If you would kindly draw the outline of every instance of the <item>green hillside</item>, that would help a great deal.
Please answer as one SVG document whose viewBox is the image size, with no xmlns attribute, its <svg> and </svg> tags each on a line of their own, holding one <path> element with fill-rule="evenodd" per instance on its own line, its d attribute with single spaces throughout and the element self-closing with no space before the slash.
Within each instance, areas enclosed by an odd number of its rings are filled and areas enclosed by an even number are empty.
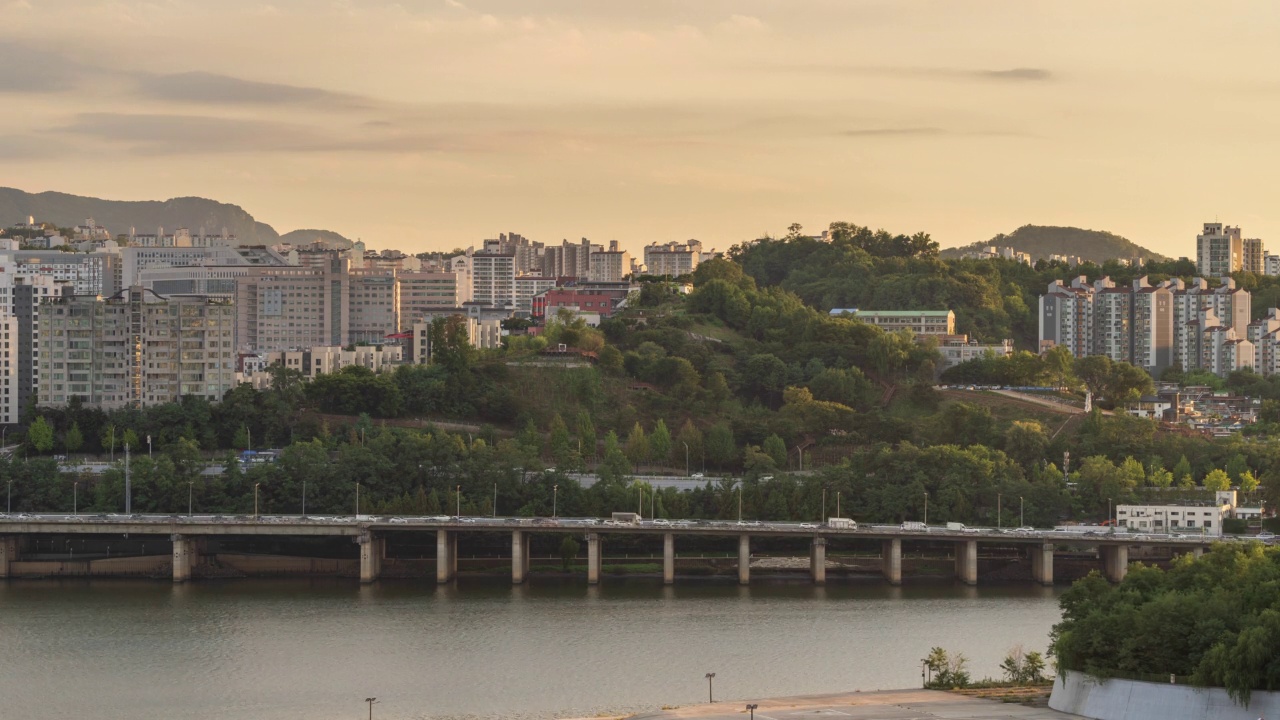
<svg viewBox="0 0 1280 720">
<path fill-rule="evenodd" d="M 316 229 L 298 229 L 280 236 L 279 241 L 295 245 L 304 245 L 316 242 L 320 242 L 331 248 L 339 248 L 344 249 L 352 247 L 352 241 L 341 234 L 332 231 Z"/>
<path fill-rule="evenodd" d="M 981 249 L 988 246 L 1011 247 L 1019 251 L 1029 253 L 1036 261 L 1054 254 L 1079 256 L 1084 260 L 1101 263 L 1109 259 L 1139 257 L 1149 260 L 1168 260 L 1165 256 L 1151 251 L 1127 239 L 1109 232 L 1069 227 L 1025 225 L 1008 234 L 1001 233 L 987 241 L 983 241 L 960 247 L 941 250 L 940 257 L 953 259 L 961 257 L 964 253 Z"/>
</svg>

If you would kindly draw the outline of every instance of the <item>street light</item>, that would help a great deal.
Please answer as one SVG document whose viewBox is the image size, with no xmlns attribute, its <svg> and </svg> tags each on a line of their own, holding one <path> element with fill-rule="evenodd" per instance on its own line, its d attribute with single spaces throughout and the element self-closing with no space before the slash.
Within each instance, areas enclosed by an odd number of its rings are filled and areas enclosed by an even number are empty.
<svg viewBox="0 0 1280 720">
<path fill-rule="evenodd" d="M 681 441 L 686 450 L 686 477 L 690 477 L 690 461 L 689 457 L 690 451 L 688 443 Z"/>
<path fill-rule="evenodd" d="M 456 485 L 456 510 L 455 517 L 461 517 L 460 510 L 460 485 Z"/>
<path fill-rule="evenodd" d="M 149 433 L 147 436 L 148 450 L 149 458 L 153 457 L 152 448 L 152 437 Z"/>
<path fill-rule="evenodd" d="M 705 677 L 708 681 L 709 689 L 709 703 L 714 703 L 712 688 L 713 687 L 712 682 L 716 675 L 713 671 L 708 673 L 706 673 Z"/>
<path fill-rule="evenodd" d="M 927 517 L 928 509 L 928 501 L 929 495 L 927 491 L 924 491 L 924 517 L 923 521 L 926 526 L 928 525 Z"/>
<path fill-rule="evenodd" d="M 73 482 L 73 514 L 78 516 L 78 481 Z"/>
<path fill-rule="evenodd" d="M 302 518 L 306 519 L 306 480 L 303 480 L 302 485 L 302 505 L 301 514 Z"/>
<path fill-rule="evenodd" d="M 557 514 L 558 488 L 558 484 L 553 485 L 553 518 L 556 518 Z"/>
<path fill-rule="evenodd" d="M 369 709 L 369 720 L 372 720 L 372 705 L 378 702 L 376 697 L 370 697 L 363 700 L 368 703 Z"/>
<path fill-rule="evenodd" d="M 13 481 L 12 479 L 7 481 L 7 503 L 6 514 L 11 514 L 11 493 Z"/>
<path fill-rule="evenodd" d="M 754 718 L 754 710 L 758 708 L 758 704 L 746 704 L 746 708 L 750 713 L 750 719 L 753 720 Z"/>
<path fill-rule="evenodd" d="M 355 511 L 355 517 L 358 521 L 360 513 L 360 503 L 359 499 L 360 491 L 360 483 L 358 482 L 356 483 L 355 504 L 356 502 Z"/>
<path fill-rule="evenodd" d="M 190 518 L 193 514 L 193 490 L 194 482 L 189 480 L 188 516 Z"/>
<path fill-rule="evenodd" d="M 256 522 L 259 516 L 259 503 L 258 499 L 259 491 L 259 487 L 260 483 L 254 483 L 254 518 Z"/>
<path fill-rule="evenodd" d="M 839 490 L 837 493 L 837 510 L 836 517 L 843 517 L 840 512 L 841 506 L 841 493 Z"/>
<path fill-rule="evenodd" d="M 998 493 L 997 497 L 998 501 L 997 509 L 998 529 L 1002 529 L 1002 494 Z"/>
<path fill-rule="evenodd" d="M 1024 506 L 1023 497 L 1019 496 L 1020 510 L 1020 527 L 1025 527 L 1024 512 Z"/>
</svg>

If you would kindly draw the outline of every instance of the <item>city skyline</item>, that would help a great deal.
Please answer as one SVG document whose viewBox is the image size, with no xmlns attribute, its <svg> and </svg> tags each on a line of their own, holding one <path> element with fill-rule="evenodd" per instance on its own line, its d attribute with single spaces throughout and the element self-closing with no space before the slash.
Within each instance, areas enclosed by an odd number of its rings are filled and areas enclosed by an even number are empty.
<svg viewBox="0 0 1280 720">
<path fill-rule="evenodd" d="M 1276 235 L 1259 170 L 1277 154 L 1264 133 L 1275 99 L 1274 46 L 1265 35 L 1280 10 L 1263 4 L 1237 5 L 1228 12 L 1187 3 L 1037 7 L 1008 2 L 955 6 L 926 3 L 810 2 L 782 7 L 763 0 L 627 7 L 562 0 L 530 6 L 498 0 L 403 3 L 167 2 L 18 2 L 1 3 L 0 96 L 12 110 L 0 120 L 0 184 L 117 199 L 152 199 L 196 195 L 239 205 L 281 231 L 313 226 L 405 251 L 448 250 L 510 228 L 544 242 L 617 239 L 627 248 L 695 237 L 718 249 L 799 223 L 816 233 L 837 219 L 903 233 L 928 232 L 946 248 L 984 240 L 1027 223 L 1108 230 L 1168 256 L 1190 255 L 1187 229 L 1215 216 L 1265 240 Z M 1229 108 L 1230 128 L 1214 120 Z"/>
</svg>

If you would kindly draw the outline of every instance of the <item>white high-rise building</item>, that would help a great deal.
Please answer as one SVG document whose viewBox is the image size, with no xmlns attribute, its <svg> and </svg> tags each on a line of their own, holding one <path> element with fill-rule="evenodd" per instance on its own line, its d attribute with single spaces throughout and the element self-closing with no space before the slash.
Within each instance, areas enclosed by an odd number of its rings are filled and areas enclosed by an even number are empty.
<svg viewBox="0 0 1280 720">
<path fill-rule="evenodd" d="M 472 301 L 486 307 L 514 307 L 516 303 L 516 291 L 515 287 L 516 267 L 514 254 L 502 253 L 474 253 L 470 258 L 472 269 Z"/>
<path fill-rule="evenodd" d="M 1197 236 L 1197 271 L 1200 275 L 1208 277 L 1222 277 L 1241 270 L 1243 266 L 1244 252 L 1244 244 L 1240 228 L 1215 223 L 1204 223 L 1202 233 Z"/>
</svg>

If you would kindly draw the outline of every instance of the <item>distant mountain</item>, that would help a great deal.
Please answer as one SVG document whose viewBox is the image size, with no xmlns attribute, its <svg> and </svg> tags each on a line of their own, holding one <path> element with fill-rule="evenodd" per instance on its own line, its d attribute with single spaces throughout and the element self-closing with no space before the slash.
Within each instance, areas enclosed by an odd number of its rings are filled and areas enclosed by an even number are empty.
<svg viewBox="0 0 1280 720">
<path fill-rule="evenodd" d="M 0 187 L 0 228 L 27 220 L 32 215 L 37 221 L 52 222 L 61 227 L 76 226 L 91 217 L 114 235 L 127 234 L 132 226 L 140 233 L 154 233 L 160 226 L 170 233 L 180 227 L 186 227 L 194 232 L 203 227 L 208 233 L 220 233 L 224 227 L 236 237 L 239 245 L 264 245 L 278 243 L 280 236 L 271 226 L 257 221 L 247 212 L 238 206 L 196 197 L 175 198 L 163 201 L 114 201 L 55 192 L 29 193 L 17 189 Z"/>
<path fill-rule="evenodd" d="M 1008 234 L 999 234 L 989 240 L 960 247 L 942 250 L 940 254 L 942 258 L 958 258 L 964 253 L 979 250 L 987 246 L 1008 247 L 1030 254 L 1035 260 L 1044 259 L 1051 255 L 1076 255 L 1085 260 L 1100 263 L 1109 259 L 1126 259 L 1137 257 L 1149 260 L 1168 260 L 1163 256 L 1112 233 L 1071 227 L 1025 225 Z"/>
<path fill-rule="evenodd" d="M 280 242 L 296 245 L 304 245 L 316 242 L 323 242 L 328 248 L 345 249 L 352 247 L 353 241 L 336 232 L 316 229 L 300 229 L 285 234 L 279 237 Z"/>
</svg>

